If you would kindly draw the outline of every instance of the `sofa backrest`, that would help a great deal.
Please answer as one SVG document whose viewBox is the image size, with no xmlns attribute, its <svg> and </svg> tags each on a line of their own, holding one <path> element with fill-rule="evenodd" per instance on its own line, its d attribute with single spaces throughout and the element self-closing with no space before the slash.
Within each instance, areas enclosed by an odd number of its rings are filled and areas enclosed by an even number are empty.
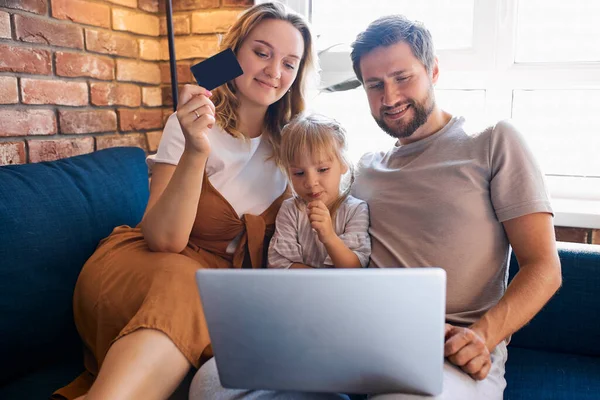
<svg viewBox="0 0 600 400">
<path fill-rule="evenodd" d="M 562 269 L 563 282 L 561 287 L 557 293 L 531 322 L 513 335 L 510 345 L 520 347 L 576 354 L 600 356 L 600 246 L 559 242 L 558 246 Z M 518 270 L 518 264 L 513 253 L 511 260 L 510 269 L 510 280 Z"/>
<path fill-rule="evenodd" d="M 93 153 L 52 162 L 0 167 L 0 352 L 2 359 L 0 366 L 0 384 L 37 366 L 53 362 L 71 352 L 81 352 L 81 344 L 73 323 L 72 298 L 75 284 L 82 266 L 95 249 L 100 240 L 109 235 L 114 227 L 125 224 L 135 227 L 141 219 L 148 199 L 148 174 L 143 150 L 136 148 L 112 148 Z"/>
</svg>

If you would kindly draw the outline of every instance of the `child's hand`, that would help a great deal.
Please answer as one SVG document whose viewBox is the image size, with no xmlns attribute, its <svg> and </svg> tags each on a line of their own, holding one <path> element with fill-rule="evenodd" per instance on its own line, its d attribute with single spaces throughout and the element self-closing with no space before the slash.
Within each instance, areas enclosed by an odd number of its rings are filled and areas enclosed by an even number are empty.
<svg viewBox="0 0 600 400">
<path fill-rule="evenodd" d="M 328 208 L 321 200 L 315 200 L 307 204 L 307 211 L 311 226 L 317 233 L 319 240 L 325 245 L 337 236 L 335 233 Z"/>
</svg>

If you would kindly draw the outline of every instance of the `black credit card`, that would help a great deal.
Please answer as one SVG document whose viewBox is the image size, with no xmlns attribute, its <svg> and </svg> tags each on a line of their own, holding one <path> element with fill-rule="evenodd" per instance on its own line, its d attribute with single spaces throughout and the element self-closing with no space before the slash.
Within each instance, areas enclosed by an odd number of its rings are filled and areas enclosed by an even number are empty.
<svg viewBox="0 0 600 400">
<path fill-rule="evenodd" d="M 237 60 L 235 55 L 231 49 L 227 49 L 199 63 L 192 66 L 191 70 L 198 84 L 208 90 L 212 90 L 217 87 L 243 74 L 243 70 Z"/>
</svg>

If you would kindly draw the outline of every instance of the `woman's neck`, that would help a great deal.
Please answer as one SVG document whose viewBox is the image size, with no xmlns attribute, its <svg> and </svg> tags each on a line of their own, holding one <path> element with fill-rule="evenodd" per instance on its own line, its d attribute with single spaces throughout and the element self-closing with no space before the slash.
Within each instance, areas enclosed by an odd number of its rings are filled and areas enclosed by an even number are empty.
<svg viewBox="0 0 600 400">
<path fill-rule="evenodd" d="M 266 115 L 267 108 L 262 106 L 252 106 L 241 104 L 238 109 L 238 128 L 247 138 L 255 138 L 261 135 L 263 131 L 265 115 Z"/>
</svg>

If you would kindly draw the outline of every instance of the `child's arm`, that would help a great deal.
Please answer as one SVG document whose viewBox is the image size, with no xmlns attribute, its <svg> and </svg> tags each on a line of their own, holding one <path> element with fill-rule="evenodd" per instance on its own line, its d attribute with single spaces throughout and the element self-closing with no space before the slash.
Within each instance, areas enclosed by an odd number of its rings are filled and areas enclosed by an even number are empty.
<svg viewBox="0 0 600 400">
<path fill-rule="evenodd" d="M 297 213 L 293 202 L 284 201 L 277 215 L 275 226 L 275 232 L 270 242 L 268 252 L 268 268 L 300 268 L 299 265 L 309 268 L 303 264 L 303 258 L 300 245 L 298 241 L 297 229 L 298 221 Z"/>
<path fill-rule="evenodd" d="M 310 269 L 314 267 L 301 263 L 294 263 L 288 268 L 293 269 Z"/>
<path fill-rule="evenodd" d="M 336 235 L 330 241 L 324 244 L 331 259 L 335 268 L 357 268 L 361 267 L 360 261 L 357 255 L 353 251 L 349 249 L 343 241 Z"/>
<path fill-rule="evenodd" d="M 361 203 L 355 208 L 353 213 L 348 219 L 345 225 L 345 231 L 341 236 L 337 236 L 334 230 L 329 211 L 323 202 L 319 201 L 314 201 L 309 204 L 309 218 L 311 221 L 311 225 L 318 235 L 320 240 L 324 245 L 335 268 L 355 268 L 363 266 L 367 266 L 370 253 L 370 242 L 367 231 L 369 223 L 368 214 L 368 209 L 366 203 Z"/>
</svg>

